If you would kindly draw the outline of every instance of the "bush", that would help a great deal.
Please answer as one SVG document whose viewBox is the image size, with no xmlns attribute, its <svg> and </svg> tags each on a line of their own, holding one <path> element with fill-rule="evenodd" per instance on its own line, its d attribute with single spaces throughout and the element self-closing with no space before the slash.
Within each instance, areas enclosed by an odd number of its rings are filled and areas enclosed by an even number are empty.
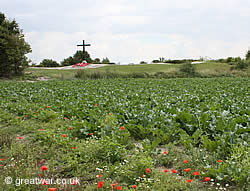
<svg viewBox="0 0 250 191">
<path fill-rule="evenodd" d="M 193 76 L 197 75 L 197 73 L 194 67 L 191 63 L 186 63 L 188 64 L 183 64 L 180 68 L 180 72 L 181 72 L 189 76 Z"/>
<path fill-rule="evenodd" d="M 59 67 L 60 66 L 59 63 L 58 63 L 55 61 L 51 59 L 44 59 L 40 64 L 41 67 Z"/>
</svg>

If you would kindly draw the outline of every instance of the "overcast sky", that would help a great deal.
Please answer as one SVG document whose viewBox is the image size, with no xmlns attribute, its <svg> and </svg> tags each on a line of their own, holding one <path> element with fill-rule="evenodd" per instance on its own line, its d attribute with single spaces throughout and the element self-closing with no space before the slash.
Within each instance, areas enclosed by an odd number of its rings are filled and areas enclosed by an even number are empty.
<svg viewBox="0 0 250 191">
<path fill-rule="evenodd" d="M 53 59 L 59 62 L 65 58 L 73 55 L 78 50 L 82 50 L 77 46 L 84 38 L 86 43 L 90 43 L 91 47 L 86 48 L 93 58 L 100 57 L 98 58 L 108 57 L 112 62 L 131 63 L 137 63 L 143 60 L 149 62 L 160 57 L 175 59 L 176 58 L 197 58 L 207 56 L 213 58 L 244 56 L 250 45 L 250 0 L 69 0 L 0 0 L 0 12 L 2 12 L 10 19 L 15 19 L 23 30 L 25 35 L 26 41 L 30 43 L 33 52 L 27 56 L 34 62 L 38 63 L 43 59 L 48 58 Z"/>
</svg>

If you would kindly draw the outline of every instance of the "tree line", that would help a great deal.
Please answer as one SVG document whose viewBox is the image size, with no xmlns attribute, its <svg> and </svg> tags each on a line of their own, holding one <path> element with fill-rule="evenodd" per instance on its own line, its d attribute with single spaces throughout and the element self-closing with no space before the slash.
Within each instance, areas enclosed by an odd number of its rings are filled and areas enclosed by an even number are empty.
<svg viewBox="0 0 250 191">
<path fill-rule="evenodd" d="M 40 63 L 39 65 L 34 64 L 31 66 L 38 67 L 55 67 L 66 66 L 70 66 L 75 64 L 80 63 L 83 61 L 83 57 L 84 57 L 86 62 L 88 63 L 99 64 L 112 64 L 108 58 L 107 57 L 102 59 L 102 61 L 98 58 L 93 59 L 91 58 L 89 53 L 86 50 L 83 55 L 83 51 L 78 50 L 74 55 L 64 59 L 64 60 L 59 63 L 51 59 L 43 59 Z"/>
</svg>

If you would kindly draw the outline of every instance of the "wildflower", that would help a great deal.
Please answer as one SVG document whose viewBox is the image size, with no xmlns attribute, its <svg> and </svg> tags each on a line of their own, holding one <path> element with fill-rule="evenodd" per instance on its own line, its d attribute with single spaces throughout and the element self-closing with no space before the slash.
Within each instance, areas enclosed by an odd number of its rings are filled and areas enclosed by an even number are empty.
<svg viewBox="0 0 250 191">
<path fill-rule="evenodd" d="M 40 162 L 41 165 L 45 160 L 46 159 L 42 159 Z"/>
<path fill-rule="evenodd" d="M 23 137 L 19 137 L 19 140 L 23 139 L 21 138 Z"/>
<path fill-rule="evenodd" d="M 73 148 L 74 149 L 76 149 L 75 145 Z"/>
<path fill-rule="evenodd" d="M 56 188 L 48 188 L 48 191 L 56 191 L 58 189 Z"/>
<path fill-rule="evenodd" d="M 69 127 L 69 130 L 72 130 L 72 127 Z"/>
<path fill-rule="evenodd" d="M 1 158 L 1 161 L 6 160 L 3 158 Z"/>
<path fill-rule="evenodd" d="M 218 160 L 219 163 L 223 162 L 221 161 L 223 160 Z"/>
<path fill-rule="evenodd" d="M 97 105 L 99 104 L 95 104 L 95 107 L 99 106 Z"/>
<path fill-rule="evenodd" d="M 109 113 L 110 117 L 112 114 L 113 113 Z"/>
<path fill-rule="evenodd" d="M 186 160 L 184 160 L 184 163 L 187 164 L 189 162 Z"/>
<path fill-rule="evenodd" d="M 61 135 L 65 138 L 66 136 L 66 134 Z"/>
<path fill-rule="evenodd" d="M 162 153 L 165 155 L 168 153 L 165 151 Z"/>
<path fill-rule="evenodd" d="M 102 188 L 103 187 L 103 183 L 105 182 L 102 181 L 98 183 L 98 188 Z"/>
<path fill-rule="evenodd" d="M 121 186 L 117 186 L 117 190 L 122 190 L 122 187 Z"/>
<path fill-rule="evenodd" d="M 43 131 L 43 129 L 39 129 L 39 131 Z"/>
<path fill-rule="evenodd" d="M 165 169 L 164 172 L 167 173 L 168 171 L 168 169 Z"/>
<path fill-rule="evenodd" d="M 94 135 L 92 134 L 94 133 L 89 133 L 90 136 Z"/>
<path fill-rule="evenodd" d="M 75 140 L 78 140 L 80 138 L 76 137 L 75 136 Z"/>
<path fill-rule="evenodd" d="M 178 172 L 174 169 L 170 170 L 173 172 L 171 173 L 176 173 Z"/>
<path fill-rule="evenodd" d="M 145 175 L 144 174 L 140 177 L 143 178 L 144 178 Z"/>
<path fill-rule="evenodd" d="M 199 172 L 194 172 L 193 175 L 199 175 Z"/>
<path fill-rule="evenodd" d="M 188 180 L 186 181 L 190 183 L 194 180 L 190 179 Z"/>
<path fill-rule="evenodd" d="M 44 180 L 42 180 L 42 185 L 48 185 L 48 181 Z"/>
<path fill-rule="evenodd" d="M 44 108 L 41 109 L 44 110 Z"/>
<path fill-rule="evenodd" d="M 185 169 L 186 172 L 188 172 L 192 169 L 190 168 Z"/>
<path fill-rule="evenodd" d="M 65 120 L 68 118 L 64 117 L 64 121 Z"/>
<path fill-rule="evenodd" d="M 78 181 L 74 180 L 73 181 L 72 185 L 77 185 L 78 183 Z"/>
<path fill-rule="evenodd" d="M 203 179 L 207 182 L 211 180 L 210 177 L 206 177 Z"/>
<path fill-rule="evenodd" d="M 136 185 L 131 186 L 135 189 L 136 189 Z"/>
<path fill-rule="evenodd" d="M 150 168 L 146 168 L 146 173 L 150 173 Z"/>
<path fill-rule="evenodd" d="M 41 167 L 42 172 L 43 171 L 48 170 L 48 167 L 44 165 Z"/>
<path fill-rule="evenodd" d="M 123 130 L 125 130 L 124 126 L 119 127 Z"/>
<path fill-rule="evenodd" d="M 50 108 L 50 106 L 47 106 L 47 108 Z"/>
<path fill-rule="evenodd" d="M 96 176 L 98 177 L 96 178 L 99 178 L 103 175 L 100 174 Z"/>
</svg>

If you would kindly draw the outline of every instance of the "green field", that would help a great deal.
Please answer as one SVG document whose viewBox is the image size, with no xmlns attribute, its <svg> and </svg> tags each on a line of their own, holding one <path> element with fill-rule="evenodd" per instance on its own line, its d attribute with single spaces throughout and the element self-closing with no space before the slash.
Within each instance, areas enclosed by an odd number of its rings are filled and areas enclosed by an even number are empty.
<svg viewBox="0 0 250 191">
<path fill-rule="evenodd" d="M 124 190 L 135 190 L 132 186 L 136 184 L 136 190 L 148 191 L 155 190 L 159 191 L 172 190 L 214 190 L 218 189 L 235 190 L 247 190 L 249 179 L 249 149 L 248 145 L 249 129 L 249 99 L 248 92 L 249 78 L 184 78 L 180 79 L 124 79 L 102 80 L 72 80 L 40 82 L 24 82 L 0 81 L 0 190 L 47 190 L 52 187 L 56 187 L 60 190 L 112 190 L 111 184 L 119 183 L 113 187 L 115 191 L 119 185 Z M 80 178 L 80 185 L 23 185 L 17 186 L 13 184 L 7 185 L 3 181 L 7 176 L 12 177 L 14 182 L 19 178 L 28 179 L 40 176 L 44 179 L 69 178 L 76 177 Z M 104 185 L 101 189 L 97 186 L 102 180 Z M 43 165 L 49 168 L 44 171 L 40 170 Z"/>
<path fill-rule="evenodd" d="M 179 71 L 182 64 L 168 64 L 170 65 L 162 64 L 149 64 L 145 65 L 112 65 L 94 69 L 86 69 L 87 73 L 102 72 L 111 72 L 123 74 L 140 73 L 157 74 L 155 73 L 163 72 L 170 77 L 174 77 L 180 73 Z M 240 77 L 245 77 L 250 75 L 250 68 L 243 70 L 231 70 L 231 65 L 224 63 L 217 63 L 210 62 L 206 63 L 193 65 L 199 75 L 202 77 L 219 77 L 223 76 Z M 63 80 L 68 79 L 74 79 L 76 74 L 78 70 L 72 70 L 70 69 L 66 70 L 46 69 L 41 69 L 39 68 L 35 69 L 25 69 L 26 75 L 20 78 L 26 80 L 35 80 L 39 77 L 46 76 L 52 79 L 59 79 Z"/>
</svg>

